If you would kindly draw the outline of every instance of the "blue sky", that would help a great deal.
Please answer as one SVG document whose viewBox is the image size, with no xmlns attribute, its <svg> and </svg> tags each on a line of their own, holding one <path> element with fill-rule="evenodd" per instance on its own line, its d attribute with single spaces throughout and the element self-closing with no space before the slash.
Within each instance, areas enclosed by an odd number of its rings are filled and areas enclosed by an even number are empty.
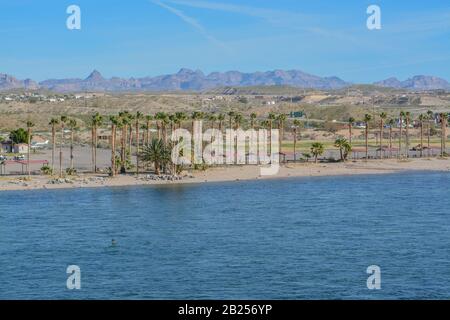
<svg viewBox="0 0 450 320">
<path fill-rule="evenodd" d="M 418 74 L 439 76 L 450 80 L 450 2 L 440 0 L 395 0 L 378 1 L 352 0 L 341 1 L 327 0 L 227 0 L 70 0 L 0 0 L 0 73 L 7 73 L 22 78 L 41 80 L 51 78 L 85 77 L 95 68 L 105 76 L 138 77 L 173 73 L 184 67 L 201 70 L 205 72 L 236 70 L 247 72 L 281 69 L 297 69 L 323 76 L 338 76 L 348 81 L 368 83 L 393 76 L 403 79 Z M 382 30 L 370 31 L 366 28 L 366 8 L 372 4 L 380 5 L 382 12 Z M 72 4 L 80 6 L 82 14 L 82 30 L 71 30 L 66 29 L 66 8 Z"/>
</svg>

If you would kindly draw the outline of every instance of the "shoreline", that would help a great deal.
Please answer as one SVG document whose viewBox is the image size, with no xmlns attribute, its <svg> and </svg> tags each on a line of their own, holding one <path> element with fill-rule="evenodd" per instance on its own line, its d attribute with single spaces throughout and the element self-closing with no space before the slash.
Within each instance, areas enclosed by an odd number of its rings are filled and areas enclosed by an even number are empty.
<svg viewBox="0 0 450 320">
<path fill-rule="evenodd" d="M 309 177 L 342 176 L 392 174 L 394 173 L 419 171 L 450 172 L 450 159 L 422 158 L 415 158 L 406 160 L 390 159 L 365 161 L 361 160 L 350 161 L 343 163 L 295 163 L 282 165 L 277 175 L 269 176 L 260 176 L 260 167 L 252 165 L 233 166 L 209 168 L 205 171 L 198 171 L 183 173 L 183 180 L 155 180 L 153 175 L 145 173 L 141 174 L 137 177 L 131 173 L 111 178 L 104 174 L 81 174 L 75 177 L 69 177 L 61 179 L 41 175 L 32 177 L 28 182 L 25 176 L 10 176 L 0 177 L 0 191 L 23 191 L 92 188 L 158 185 L 175 185 L 241 181 L 264 180 Z"/>
</svg>

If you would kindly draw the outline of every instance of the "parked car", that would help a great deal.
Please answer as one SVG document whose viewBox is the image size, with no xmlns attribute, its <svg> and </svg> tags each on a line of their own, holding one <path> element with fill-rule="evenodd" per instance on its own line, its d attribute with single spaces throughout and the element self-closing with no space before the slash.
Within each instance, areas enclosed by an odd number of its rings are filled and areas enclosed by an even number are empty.
<svg viewBox="0 0 450 320">
<path fill-rule="evenodd" d="M 0 161 L 4 161 L 7 160 L 7 157 L 2 155 L 0 155 Z"/>
<path fill-rule="evenodd" d="M 23 155 L 16 155 L 18 156 L 14 156 L 14 160 L 16 160 L 20 161 L 25 160 L 25 156 Z"/>
</svg>

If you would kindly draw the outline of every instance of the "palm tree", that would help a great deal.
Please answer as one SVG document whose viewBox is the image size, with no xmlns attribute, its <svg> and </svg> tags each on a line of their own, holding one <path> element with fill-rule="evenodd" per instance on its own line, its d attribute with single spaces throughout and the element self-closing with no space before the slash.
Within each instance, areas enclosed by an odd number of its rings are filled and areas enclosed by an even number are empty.
<svg viewBox="0 0 450 320">
<path fill-rule="evenodd" d="M 404 111 L 401 111 L 399 115 L 400 130 L 399 131 L 399 147 L 398 156 L 401 157 L 402 153 L 402 135 L 403 123 L 403 119 L 405 116 L 406 115 Z"/>
<path fill-rule="evenodd" d="M 27 121 L 26 126 L 27 126 L 28 136 L 28 141 L 27 160 L 27 164 L 28 178 L 30 178 L 31 174 L 30 160 L 31 142 L 32 127 L 34 127 L 34 123 L 30 121 Z"/>
<path fill-rule="evenodd" d="M 229 118 L 229 128 L 231 129 L 233 128 L 232 124 L 233 120 L 235 117 L 235 112 L 231 111 L 227 113 L 227 114 Z"/>
<path fill-rule="evenodd" d="M 240 128 L 242 125 L 244 119 L 242 115 L 243 114 L 237 113 L 236 113 L 234 118 L 235 128 L 236 130 Z"/>
<path fill-rule="evenodd" d="M 406 112 L 405 115 L 406 133 L 406 152 L 406 157 L 409 158 L 410 141 L 409 136 L 409 129 L 411 117 L 410 112 Z"/>
<path fill-rule="evenodd" d="M 150 141 L 150 135 L 151 121 L 153 120 L 153 116 L 151 115 L 147 115 L 145 116 L 146 124 L 146 132 L 145 145 L 148 145 Z"/>
<path fill-rule="evenodd" d="M 129 125 L 131 125 L 131 121 L 129 115 L 130 114 L 127 111 L 119 113 L 120 125 L 122 130 L 121 139 L 121 152 L 120 156 L 121 164 L 120 173 L 125 175 L 126 171 L 126 161 L 127 139 L 127 130 Z"/>
<path fill-rule="evenodd" d="M 251 129 L 254 129 L 255 125 L 255 121 L 257 117 L 256 113 L 251 113 L 250 116 L 250 121 Z"/>
<path fill-rule="evenodd" d="M 269 152 L 272 156 L 272 137 L 273 121 L 277 120 L 276 119 L 276 115 L 273 113 L 269 113 L 268 117 L 269 125 Z"/>
<path fill-rule="evenodd" d="M 110 116 L 111 126 L 111 171 L 110 173 L 113 178 L 116 174 L 116 133 L 117 127 L 121 126 L 120 125 L 120 118 L 116 116 Z"/>
<path fill-rule="evenodd" d="M 140 122 L 144 117 L 142 113 L 138 111 L 135 116 L 135 122 L 136 140 L 136 174 L 139 175 L 139 163 L 140 141 L 140 137 L 139 132 L 140 128 L 139 126 Z"/>
<path fill-rule="evenodd" d="M 389 157 L 392 158 L 392 139 L 393 133 L 392 135 L 393 129 L 394 124 L 395 126 L 395 120 L 393 119 L 389 119 L 388 123 L 389 127 Z"/>
<path fill-rule="evenodd" d="M 97 113 L 92 116 L 91 120 L 92 124 L 92 152 L 93 168 L 93 172 L 96 173 L 97 171 L 97 157 L 98 137 L 98 133 L 97 135 L 98 127 L 102 125 L 103 120 L 103 117 L 98 113 Z"/>
<path fill-rule="evenodd" d="M 386 120 L 387 116 L 388 115 L 384 112 L 383 111 L 380 115 L 380 158 L 383 158 L 383 137 L 384 121 Z"/>
<path fill-rule="evenodd" d="M 212 114 L 208 116 L 208 121 L 209 121 L 211 125 L 211 129 L 214 130 L 215 126 L 215 122 L 217 121 L 217 116 L 213 114 Z M 214 139 L 213 135 L 211 135 L 210 141 L 211 145 L 213 143 L 213 139 Z"/>
<path fill-rule="evenodd" d="M 279 161 L 281 164 L 281 153 L 283 152 L 282 150 L 282 146 L 284 135 L 284 127 L 286 120 L 286 115 L 284 114 L 279 114 L 277 117 L 278 126 L 279 132 L 279 153 L 280 151 L 279 157 Z"/>
<path fill-rule="evenodd" d="M 56 145 L 56 127 L 59 123 L 59 120 L 56 118 L 52 118 L 49 123 L 50 127 L 51 125 L 52 135 L 52 172 L 54 172 L 55 155 Z"/>
<path fill-rule="evenodd" d="M 322 155 L 324 152 L 324 146 L 322 143 L 316 142 L 312 144 L 311 149 L 311 153 L 314 157 L 315 161 L 316 164 L 318 161 L 318 156 Z"/>
<path fill-rule="evenodd" d="M 74 153 L 73 155 L 74 147 L 74 131 L 76 130 L 77 126 L 77 121 L 74 119 L 70 119 L 68 122 L 68 126 L 70 129 L 71 134 L 70 139 L 70 168 L 73 172 L 74 166 Z"/>
<path fill-rule="evenodd" d="M 419 118 L 420 128 L 420 157 L 423 157 L 423 150 L 424 146 L 423 141 L 423 129 L 424 121 L 428 120 L 427 119 L 427 116 L 423 114 L 420 114 L 418 120 Z"/>
<path fill-rule="evenodd" d="M 225 115 L 223 114 L 219 114 L 217 117 L 217 119 L 219 123 L 219 130 L 222 135 L 223 128 L 223 124 L 225 120 Z"/>
<path fill-rule="evenodd" d="M 434 119 L 434 115 L 433 111 L 429 110 L 427 112 L 427 117 L 428 121 L 427 122 L 428 126 L 427 135 L 428 156 L 431 156 L 432 151 L 431 148 L 431 134 L 432 124 Z"/>
<path fill-rule="evenodd" d="M 369 123 L 372 119 L 372 116 L 369 114 L 365 114 L 364 118 L 365 126 L 365 152 L 366 156 L 365 158 L 367 161 L 368 157 L 368 143 L 369 127 Z"/>
<path fill-rule="evenodd" d="M 301 125 L 301 122 L 298 120 L 296 118 L 293 122 L 294 140 L 294 164 L 296 161 L 296 152 L 297 136 L 297 132 Z"/>
<path fill-rule="evenodd" d="M 447 135 L 446 131 L 448 120 L 448 114 L 446 113 L 442 113 L 440 114 L 441 130 L 441 157 L 447 156 L 446 155 L 446 143 Z"/>
<path fill-rule="evenodd" d="M 176 112 L 176 119 L 178 126 L 178 128 L 181 128 L 184 121 L 186 121 L 188 117 L 187 117 L 186 113 L 182 112 Z"/>
<path fill-rule="evenodd" d="M 67 120 L 67 116 L 61 116 L 60 120 L 61 122 L 61 138 L 59 150 L 59 176 L 61 177 L 63 176 L 62 161 L 63 157 L 62 146 L 64 142 L 64 130 L 65 124 Z"/>
<path fill-rule="evenodd" d="M 128 137 L 128 152 L 130 156 L 132 155 L 132 151 L 133 133 L 133 120 L 135 120 L 135 115 L 131 114 L 128 114 L 128 119 L 129 117 L 130 122 L 128 126 L 128 132 L 129 130 Z"/>
<path fill-rule="evenodd" d="M 352 148 L 347 139 L 343 138 L 337 138 L 334 143 L 335 147 L 339 148 L 340 154 L 340 158 L 343 163 L 346 159 L 347 159 L 348 155 Z"/>
<path fill-rule="evenodd" d="M 348 120 L 348 126 L 349 134 L 349 138 L 348 140 L 351 145 L 352 143 L 352 129 L 355 122 L 355 119 L 352 117 L 351 116 Z"/>
<path fill-rule="evenodd" d="M 160 169 L 168 164 L 171 160 L 171 151 L 169 147 L 165 145 L 163 139 L 152 139 L 151 143 L 147 146 L 144 147 L 142 152 L 140 156 L 141 156 L 142 160 L 148 162 L 152 162 L 154 165 L 156 175 L 160 175 Z"/>
</svg>

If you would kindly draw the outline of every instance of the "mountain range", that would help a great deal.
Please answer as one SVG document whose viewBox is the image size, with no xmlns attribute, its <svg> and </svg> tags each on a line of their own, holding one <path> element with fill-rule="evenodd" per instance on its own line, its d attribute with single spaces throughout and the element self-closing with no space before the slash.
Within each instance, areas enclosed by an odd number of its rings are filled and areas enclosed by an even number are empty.
<svg viewBox="0 0 450 320">
<path fill-rule="evenodd" d="M 104 78 L 96 69 L 85 79 L 72 78 L 68 79 L 50 79 L 38 83 L 30 79 L 20 80 L 10 75 L 0 73 L 0 91 L 15 89 L 27 89 L 31 90 L 42 89 L 58 92 L 81 92 L 85 91 L 108 92 L 153 91 L 199 91 L 222 87 L 272 86 L 276 85 L 329 90 L 340 89 L 353 85 L 337 77 L 320 77 L 297 70 L 279 70 L 263 72 L 243 73 L 238 71 L 216 72 L 205 75 L 202 71 L 183 68 L 177 73 L 153 77 L 133 78 L 123 78 L 115 77 L 108 79 Z M 401 82 L 396 78 L 390 78 L 373 84 L 377 86 L 400 89 L 421 90 L 432 90 L 439 89 L 450 90 L 450 84 L 444 79 L 431 76 L 416 76 Z"/>
</svg>

